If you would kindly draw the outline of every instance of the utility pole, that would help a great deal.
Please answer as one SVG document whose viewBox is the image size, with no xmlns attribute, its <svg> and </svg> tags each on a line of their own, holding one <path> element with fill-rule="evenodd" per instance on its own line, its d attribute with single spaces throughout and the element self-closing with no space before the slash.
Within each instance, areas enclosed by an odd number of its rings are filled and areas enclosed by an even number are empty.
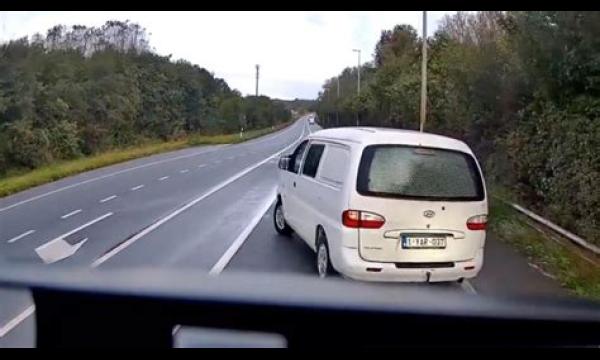
<svg viewBox="0 0 600 360">
<path fill-rule="evenodd" d="M 340 89 L 339 76 L 335 79 L 337 79 L 337 92 L 336 111 L 336 126 L 340 127 L 339 126 L 339 112 L 338 105 L 339 107 Z"/>
<path fill-rule="evenodd" d="M 360 73 L 361 63 L 360 59 L 361 51 L 360 49 L 353 49 L 353 51 L 358 53 L 358 83 L 357 85 L 358 95 L 360 95 Z"/>
<path fill-rule="evenodd" d="M 255 93 L 256 91 L 256 97 L 258 97 L 259 91 L 259 66 L 257 63 L 256 68 L 256 88 Z"/>
<path fill-rule="evenodd" d="M 358 95 L 360 98 L 360 67 L 361 69 L 360 58 L 361 50 L 359 49 L 353 49 L 353 51 L 358 53 L 358 80 L 357 87 Z M 357 112 L 356 117 L 356 126 L 359 126 L 359 116 Z"/>
<path fill-rule="evenodd" d="M 426 11 L 423 11 L 423 31 L 422 58 L 422 76 L 421 93 L 420 116 L 420 132 L 423 132 L 426 116 L 427 90 L 427 18 Z"/>
</svg>

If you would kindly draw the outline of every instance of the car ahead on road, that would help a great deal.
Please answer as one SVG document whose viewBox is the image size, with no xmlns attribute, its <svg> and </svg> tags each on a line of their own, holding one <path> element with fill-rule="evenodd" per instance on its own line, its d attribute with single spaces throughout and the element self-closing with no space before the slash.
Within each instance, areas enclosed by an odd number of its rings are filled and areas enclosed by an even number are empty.
<svg viewBox="0 0 600 360">
<path fill-rule="evenodd" d="M 470 148 L 461 141 L 443 136 L 413 131 L 377 128 L 337 128 L 314 132 L 296 148 L 290 156 L 281 156 L 277 201 L 274 210 L 274 225 L 279 234 L 289 234 L 293 231 L 315 251 L 318 272 L 321 277 L 337 272 L 347 277 L 360 280 L 421 282 L 458 281 L 475 277 L 482 269 L 488 209 L 486 190 L 480 166 Z"/>
</svg>

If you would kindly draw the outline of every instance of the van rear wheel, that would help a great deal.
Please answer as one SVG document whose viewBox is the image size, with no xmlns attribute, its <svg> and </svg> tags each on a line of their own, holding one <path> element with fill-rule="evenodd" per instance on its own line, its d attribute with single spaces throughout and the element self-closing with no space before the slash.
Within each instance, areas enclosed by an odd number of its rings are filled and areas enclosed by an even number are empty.
<svg viewBox="0 0 600 360">
<path fill-rule="evenodd" d="M 273 214 L 274 223 L 276 231 L 280 234 L 287 236 L 291 235 L 292 230 L 289 226 L 285 220 L 283 211 L 282 202 L 278 200 L 275 207 Z"/>
<path fill-rule="evenodd" d="M 320 278 L 324 278 L 337 274 L 333 267 L 330 260 L 330 255 L 327 241 L 326 236 L 321 229 L 318 231 L 317 248 L 316 259 L 317 271 Z"/>
</svg>

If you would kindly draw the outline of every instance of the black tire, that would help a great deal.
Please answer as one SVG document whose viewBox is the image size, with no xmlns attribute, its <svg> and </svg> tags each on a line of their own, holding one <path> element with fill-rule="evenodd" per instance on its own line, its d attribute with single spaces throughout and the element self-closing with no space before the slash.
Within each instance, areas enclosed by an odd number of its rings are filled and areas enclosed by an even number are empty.
<svg viewBox="0 0 600 360">
<path fill-rule="evenodd" d="M 273 220 L 275 228 L 278 233 L 282 235 L 288 236 L 292 234 L 292 230 L 287 223 L 284 218 L 282 204 L 280 200 L 278 200 L 274 209 L 273 214 Z M 281 217 L 281 218 L 278 225 L 278 215 L 282 216 Z M 280 212 L 280 214 L 277 213 Z"/>
<path fill-rule="evenodd" d="M 320 278 L 324 278 L 336 275 L 337 273 L 333 267 L 331 263 L 329 252 L 327 239 L 325 234 L 322 229 L 319 229 L 318 232 L 316 244 L 316 257 L 317 273 Z M 325 255 L 325 259 L 321 258 Z"/>
</svg>

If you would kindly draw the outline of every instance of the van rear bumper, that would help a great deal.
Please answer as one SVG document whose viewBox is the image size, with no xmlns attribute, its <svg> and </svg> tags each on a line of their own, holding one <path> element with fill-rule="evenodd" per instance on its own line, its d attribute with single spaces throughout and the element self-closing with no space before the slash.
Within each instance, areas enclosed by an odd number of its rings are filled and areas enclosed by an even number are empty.
<svg viewBox="0 0 600 360">
<path fill-rule="evenodd" d="M 399 282 L 433 282 L 456 281 L 460 279 L 467 279 L 476 277 L 481 269 L 483 264 L 483 248 L 479 250 L 477 256 L 473 259 L 466 261 L 455 262 L 453 267 L 410 268 L 398 268 L 395 263 L 385 263 L 365 261 L 359 257 L 357 249 L 342 247 L 338 259 L 333 259 L 335 269 L 343 275 L 356 280 L 370 281 Z M 381 269 L 375 273 L 376 269 Z"/>
</svg>

